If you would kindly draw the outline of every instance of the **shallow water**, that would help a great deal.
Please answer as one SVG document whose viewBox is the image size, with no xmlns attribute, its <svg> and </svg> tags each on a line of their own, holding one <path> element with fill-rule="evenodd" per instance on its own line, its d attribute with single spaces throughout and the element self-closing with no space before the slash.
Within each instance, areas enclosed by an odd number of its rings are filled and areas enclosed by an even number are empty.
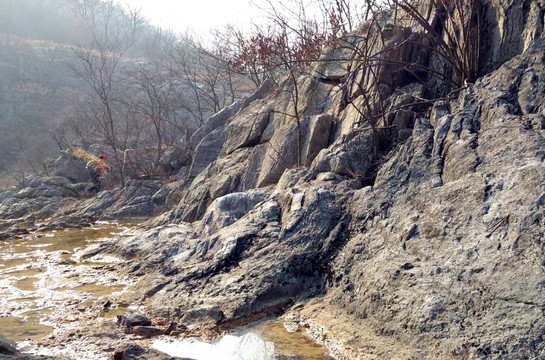
<svg viewBox="0 0 545 360">
<path fill-rule="evenodd" d="M 194 339 L 185 339 L 175 340 L 165 337 L 154 340 L 152 347 L 171 356 L 186 357 L 198 360 L 219 360 L 218 354 L 221 354 L 221 360 L 271 360 L 283 358 L 288 359 L 311 360 L 333 359 L 327 353 L 325 348 L 315 343 L 303 334 L 304 329 L 294 332 L 288 332 L 281 321 L 277 319 L 272 319 L 254 324 L 227 334 L 217 341 L 210 342 Z"/>
<path fill-rule="evenodd" d="M 114 277 L 102 268 L 106 265 L 119 260 L 109 258 L 100 263 L 81 260 L 79 256 L 83 250 L 91 246 L 95 246 L 116 236 L 120 235 L 129 228 L 116 224 L 103 223 L 92 228 L 33 234 L 27 238 L 0 242 L 0 333 L 10 340 L 17 342 L 40 339 L 52 332 L 54 324 L 63 313 L 55 315 L 55 311 L 60 309 L 64 306 L 77 304 L 82 307 L 91 306 L 97 298 L 123 290 L 128 282 Z"/>
<path fill-rule="evenodd" d="M 54 340 L 59 330 L 66 333 L 85 326 L 95 326 L 103 321 L 115 321 L 116 316 L 125 312 L 127 308 L 96 307 L 97 300 L 122 291 L 132 280 L 127 278 L 122 278 L 110 267 L 120 259 L 101 256 L 85 260 L 80 258 L 84 250 L 117 237 L 130 235 L 130 228 L 117 224 L 103 223 L 92 228 L 33 234 L 28 238 L 0 242 L 0 334 L 17 343 L 25 351 L 36 354 L 49 355 L 61 355 L 80 360 L 110 359 L 112 350 L 109 345 L 100 346 L 100 342 L 89 345 L 84 337 L 72 344 L 60 344 Z M 191 339 L 181 340 L 164 337 L 152 340 L 152 346 L 173 356 L 188 357 L 197 360 L 217 359 L 228 360 L 260 360 L 289 359 L 310 360 L 331 359 L 326 353 L 326 349 L 312 342 L 301 330 L 295 333 L 287 331 L 279 319 L 260 322 L 231 332 L 215 342 L 196 341 Z"/>
</svg>

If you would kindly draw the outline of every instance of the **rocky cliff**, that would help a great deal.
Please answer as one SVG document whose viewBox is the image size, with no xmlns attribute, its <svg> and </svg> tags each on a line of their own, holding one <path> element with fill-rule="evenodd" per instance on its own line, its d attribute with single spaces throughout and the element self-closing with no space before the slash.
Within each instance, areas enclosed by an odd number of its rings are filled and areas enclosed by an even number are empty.
<svg viewBox="0 0 545 360">
<path fill-rule="evenodd" d="M 372 88 L 355 55 L 368 25 L 364 25 L 351 40 L 355 47 L 331 49 L 312 75 L 299 76 L 296 85 L 287 79 L 277 85 L 268 82 L 254 95 L 213 116 L 192 138 L 181 156 L 178 180 L 166 186 L 136 182 L 112 195 L 89 200 L 62 214 L 62 220 L 91 213 L 113 217 L 147 206 L 140 214 L 164 213 L 148 221 L 142 234 L 101 248 L 128 258 L 126 271 L 143 278 L 122 301 L 143 303 L 151 314 L 175 320 L 183 328 L 229 328 L 270 314 L 285 313 L 288 318 L 305 321 L 317 337 L 335 349 L 338 358 L 392 359 L 483 358 L 539 358 L 545 356 L 545 317 L 543 313 L 545 294 L 545 40 L 541 38 L 544 11 L 536 1 L 482 2 L 481 62 L 478 81 L 430 99 L 429 93 L 443 91 L 437 80 L 422 83 L 421 78 L 386 65 L 373 74 Z M 426 51 L 416 28 L 392 26 L 379 50 L 392 43 L 403 44 L 391 48 L 396 57 L 437 70 L 445 62 Z M 363 109 L 375 112 L 366 99 L 383 96 L 382 120 L 373 123 Z M 11 196 L 3 195 L 3 209 L 16 209 Z M 139 186 L 147 189 L 144 195 L 129 192 Z M 300 135 L 301 166 L 297 166 L 298 139 Z M 401 41 L 399 36 L 410 36 L 415 41 Z M 299 95 L 297 104 L 292 98 L 294 88 Z"/>
</svg>

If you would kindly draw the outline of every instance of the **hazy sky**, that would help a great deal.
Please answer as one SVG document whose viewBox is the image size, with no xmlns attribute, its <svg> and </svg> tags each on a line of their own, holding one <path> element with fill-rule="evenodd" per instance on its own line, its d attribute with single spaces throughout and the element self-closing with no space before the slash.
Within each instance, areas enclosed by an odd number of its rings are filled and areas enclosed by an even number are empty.
<svg viewBox="0 0 545 360">
<path fill-rule="evenodd" d="M 189 28 L 204 36 L 208 33 L 211 28 L 217 28 L 229 24 L 242 25 L 250 23 L 250 19 L 257 16 L 260 11 L 253 5 L 251 5 L 250 0 L 120 0 L 119 2 L 123 4 L 127 4 L 136 9 L 141 8 L 144 16 L 154 25 L 177 32 L 183 32 Z"/>
</svg>

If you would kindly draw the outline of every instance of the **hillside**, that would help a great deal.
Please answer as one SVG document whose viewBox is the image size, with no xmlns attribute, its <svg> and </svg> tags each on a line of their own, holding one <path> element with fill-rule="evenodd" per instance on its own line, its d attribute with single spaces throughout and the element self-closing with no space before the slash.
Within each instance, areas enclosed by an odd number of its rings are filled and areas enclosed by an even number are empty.
<svg viewBox="0 0 545 360">
<path fill-rule="evenodd" d="M 18 183 L 23 184 L 30 174 L 51 174 L 50 162 L 58 156 L 59 151 L 73 151 L 77 148 L 94 146 L 113 155 L 118 169 L 126 164 L 126 172 L 118 177 L 149 177 L 158 175 L 158 162 L 165 150 L 180 138 L 191 133 L 209 116 L 240 96 L 238 90 L 226 91 L 225 76 L 210 73 L 209 68 L 214 59 L 198 42 L 149 25 L 139 10 L 124 7 L 111 1 L 23 0 L 18 2 L 0 1 L 0 129 L 0 150 L 4 155 L 0 161 L 0 188 Z M 129 160 L 123 165 L 122 160 L 124 151 L 130 151 Z"/>
<path fill-rule="evenodd" d="M 133 178 L 123 186 L 85 199 L 85 180 L 68 180 L 69 166 L 80 167 L 82 162 L 65 153 L 56 160 L 57 177 L 34 176 L 27 187 L 12 188 L 0 194 L 0 227 L 3 236 L 20 236 L 37 229 L 88 225 L 99 219 L 129 219 L 145 215 L 140 234 L 101 246 L 95 253 L 114 254 L 127 260 L 119 271 L 140 281 L 114 301 L 142 306 L 147 315 L 167 319 L 179 332 L 219 332 L 271 315 L 283 315 L 285 321 L 304 326 L 339 359 L 520 359 L 544 357 L 545 234 L 545 40 L 543 36 L 543 10 L 539 2 L 513 1 L 453 2 L 453 6 L 422 3 L 419 12 L 430 16 L 416 21 L 406 1 L 392 2 L 399 7 L 381 13 L 329 47 L 308 73 L 287 72 L 277 83 L 266 80 L 254 94 L 236 102 L 207 119 L 190 137 L 165 151 L 174 173 L 169 182 Z"/>
</svg>

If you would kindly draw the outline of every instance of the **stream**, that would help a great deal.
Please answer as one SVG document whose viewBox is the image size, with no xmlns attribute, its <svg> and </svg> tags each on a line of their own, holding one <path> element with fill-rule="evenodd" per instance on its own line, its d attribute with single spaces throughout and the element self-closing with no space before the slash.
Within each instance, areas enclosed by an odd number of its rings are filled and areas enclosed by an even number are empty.
<svg viewBox="0 0 545 360">
<path fill-rule="evenodd" d="M 117 315 L 132 309 L 117 304 L 114 298 L 135 280 L 121 275 L 116 270 L 122 260 L 113 257 L 100 255 L 87 259 L 80 257 L 84 252 L 112 239 L 133 234 L 131 224 L 100 222 L 91 228 L 30 234 L 27 238 L 0 242 L 0 334 L 14 342 L 21 351 L 33 354 L 48 355 L 61 355 L 80 360 L 102 360 L 111 359 L 112 353 L 123 339 L 134 342 L 144 347 L 152 347 L 171 356 L 187 357 L 197 360 L 218 359 L 220 353 L 223 360 L 258 360 L 291 359 L 308 360 L 333 359 L 326 354 L 326 349 L 313 342 L 300 331 L 288 333 L 281 320 L 273 319 L 259 322 L 233 331 L 213 342 L 207 342 L 196 339 L 178 339 L 162 336 L 147 340 L 132 334 L 120 334 L 115 324 Z"/>
</svg>

